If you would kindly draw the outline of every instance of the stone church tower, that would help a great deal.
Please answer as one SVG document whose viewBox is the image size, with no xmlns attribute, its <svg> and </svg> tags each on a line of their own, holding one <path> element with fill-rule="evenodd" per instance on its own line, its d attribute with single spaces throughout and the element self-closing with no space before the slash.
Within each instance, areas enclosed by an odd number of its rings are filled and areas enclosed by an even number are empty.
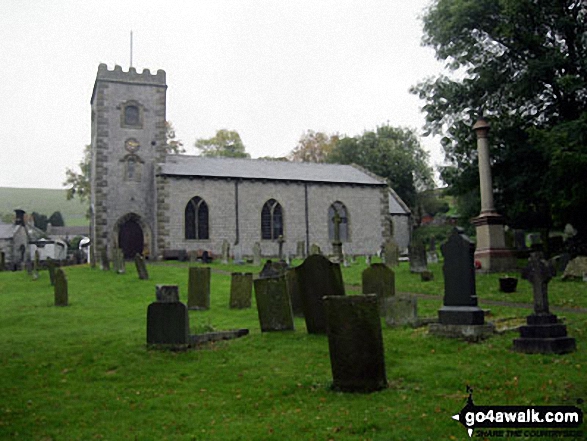
<svg viewBox="0 0 587 441">
<path fill-rule="evenodd" d="M 110 71 L 105 64 L 99 64 L 91 100 L 91 151 L 92 157 L 91 180 L 91 239 L 93 247 L 92 258 L 95 263 L 104 249 L 111 255 L 113 249 L 121 247 L 127 259 L 138 253 L 153 257 L 157 255 L 157 225 L 155 164 L 165 162 L 166 126 L 166 73 L 159 69 L 155 75 L 146 70 L 139 74 L 132 67 L 125 73 L 119 65 Z"/>
</svg>

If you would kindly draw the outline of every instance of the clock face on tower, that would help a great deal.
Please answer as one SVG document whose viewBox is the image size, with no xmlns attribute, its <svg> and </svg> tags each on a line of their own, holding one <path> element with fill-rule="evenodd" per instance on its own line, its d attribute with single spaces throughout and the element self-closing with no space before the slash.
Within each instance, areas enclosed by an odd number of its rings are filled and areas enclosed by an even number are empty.
<svg viewBox="0 0 587 441">
<path fill-rule="evenodd" d="M 125 141 L 125 147 L 128 152 L 133 153 L 137 151 L 140 147 L 139 143 L 136 139 L 132 138 L 130 138 Z"/>
</svg>

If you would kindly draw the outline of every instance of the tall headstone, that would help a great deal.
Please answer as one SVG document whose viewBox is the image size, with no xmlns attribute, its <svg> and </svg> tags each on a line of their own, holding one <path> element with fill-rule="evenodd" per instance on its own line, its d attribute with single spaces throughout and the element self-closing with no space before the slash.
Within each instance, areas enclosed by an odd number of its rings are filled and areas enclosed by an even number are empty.
<svg viewBox="0 0 587 441">
<path fill-rule="evenodd" d="M 242 245 L 240 244 L 236 244 L 233 246 L 234 254 L 234 264 L 240 265 L 244 264 L 244 262 L 242 250 Z"/>
<path fill-rule="evenodd" d="M 56 263 L 53 259 L 49 258 L 48 258 L 46 262 L 49 274 L 50 282 L 50 283 L 53 287 L 55 282 L 55 277 Z"/>
<path fill-rule="evenodd" d="M 476 230 L 477 244 L 474 259 L 480 263 L 482 272 L 506 272 L 516 269 L 516 260 L 512 252 L 506 247 L 505 240 L 503 217 L 498 214 L 494 207 L 488 135 L 491 126 L 481 117 L 473 127 L 477 137 L 477 146 L 481 196 L 481 211 L 478 217 L 474 218 L 472 222 L 475 226 Z"/>
<path fill-rule="evenodd" d="M 261 247 L 259 242 L 255 242 L 254 246 L 253 247 L 253 265 L 256 266 L 260 266 L 261 264 Z"/>
<path fill-rule="evenodd" d="M 364 296 L 324 296 L 324 301 L 331 366 L 333 379 L 332 388 L 337 391 L 348 392 L 361 392 L 365 393 L 377 391 L 387 387 L 384 352 L 378 301 L 376 296 L 372 295 Z"/>
<path fill-rule="evenodd" d="M 306 257 L 305 246 L 305 242 L 303 241 L 299 241 L 297 242 L 296 251 L 296 258 L 300 259 L 304 259 Z"/>
<path fill-rule="evenodd" d="M 294 316 L 299 317 L 303 317 L 303 311 L 301 301 L 301 295 L 299 287 L 298 278 L 296 272 L 296 268 L 289 268 L 286 272 L 286 279 L 287 287 L 290 298 L 292 309 Z"/>
<path fill-rule="evenodd" d="M 156 285 L 156 302 L 149 304 L 147 312 L 147 344 L 179 349 L 186 348 L 189 344 L 189 318 L 187 309 L 185 305 L 179 301 L 179 294 L 177 285 Z"/>
<path fill-rule="evenodd" d="M 100 256 L 101 256 L 101 269 L 104 271 L 110 271 L 110 262 L 108 258 L 108 254 L 106 249 L 102 249 Z"/>
<path fill-rule="evenodd" d="M 417 240 L 413 240 L 408 247 L 410 267 L 410 272 L 415 273 L 420 273 L 427 270 L 427 258 L 425 246 L 421 241 Z"/>
<path fill-rule="evenodd" d="M 326 257 L 319 255 L 310 255 L 302 264 L 296 268 L 301 299 L 302 308 L 306 323 L 308 333 L 313 334 L 322 334 L 326 333 L 326 319 L 323 300 L 323 296 L 344 296 L 345 292 L 340 265 L 329 261 Z"/>
<path fill-rule="evenodd" d="M 396 242 L 392 238 L 385 241 L 383 249 L 383 259 L 385 264 L 389 266 L 399 266 L 399 248 Z"/>
<path fill-rule="evenodd" d="M 135 256 L 135 265 L 137 270 L 138 276 L 140 280 L 148 280 L 149 278 L 148 273 L 144 259 L 142 255 L 138 253 Z"/>
<path fill-rule="evenodd" d="M 210 287 L 211 271 L 210 267 L 189 267 L 188 288 L 188 300 L 187 307 L 191 310 L 206 310 L 210 308 Z"/>
<path fill-rule="evenodd" d="M 376 263 L 371 265 L 362 272 L 362 294 L 376 294 L 379 301 L 380 307 L 382 307 L 384 300 L 387 298 L 395 295 L 395 275 L 392 269 L 383 263 Z"/>
<path fill-rule="evenodd" d="M 59 268 L 55 272 L 54 298 L 55 306 L 68 306 L 68 282 L 65 274 L 63 270 Z"/>
<path fill-rule="evenodd" d="M 222 245 L 222 263 L 224 264 L 228 264 L 229 262 L 230 248 L 230 246 L 227 240 L 225 239 L 224 238 Z"/>
<path fill-rule="evenodd" d="M 113 256 L 114 270 L 117 274 L 123 274 L 126 272 L 124 254 L 122 249 L 120 248 L 115 248 L 113 252 Z"/>
<path fill-rule="evenodd" d="M 334 262 L 341 263 L 343 262 L 343 257 L 342 242 L 340 238 L 340 226 L 342 219 L 338 211 L 335 211 L 332 221 L 334 226 L 334 235 L 332 244 L 333 252 L 333 256 Z"/>
<path fill-rule="evenodd" d="M 539 353 L 543 354 L 552 353 L 558 354 L 576 351 L 576 340 L 568 336 L 566 326 L 559 321 L 556 315 L 550 312 L 548 300 L 548 284 L 555 274 L 553 266 L 543 258 L 541 253 L 536 252 L 531 254 L 527 265 L 522 272 L 522 277 L 532 283 L 534 299 L 534 313 L 527 317 L 527 325 L 520 327 L 520 338 L 514 339 L 514 351 L 528 353 Z"/>
<path fill-rule="evenodd" d="M 285 277 L 275 277 L 273 278 L 258 279 L 254 281 L 255 295 L 260 325 L 262 332 L 278 331 L 294 330 L 294 326 L 292 310 Z"/>
<path fill-rule="evenodd" d="M 231 273 L 231 285 L 229 307 L 232 309 L 242 309 L 251 307 L 253 280 L 253 273 Z"/>
<path fill-rule="evenodd" d="M 439 323 L 431 324 L 429 329 L 431 333 L 449 337 L 461 337 L 473 340 L 477 340 L 488 336 L 493 333 L 494 327 L 490 324 L 485 324 L 484 313 L 478 306 L 478 301 L 476 293 L 474 259 L 475 245 L 464 233 L 462 229 L 456 227 L 447 241 L 441 248 L 444 258 L 443 270 L 445 289 L 442 309 L 438 311 Z"/>
<path fill-rule="evenodd" d="M 4 251 L 0 251 L 0 272 L 3 271 L 5 271 L 6 260 L 5 253 Z"/>
</svg>

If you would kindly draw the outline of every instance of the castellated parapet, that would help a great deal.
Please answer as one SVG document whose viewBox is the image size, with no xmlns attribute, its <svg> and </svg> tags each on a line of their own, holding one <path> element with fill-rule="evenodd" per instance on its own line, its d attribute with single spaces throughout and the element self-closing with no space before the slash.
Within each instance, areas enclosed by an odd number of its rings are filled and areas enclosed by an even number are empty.
<svg viewBox="0 0 587 441">
<path fill-rule="evenodd" d="M 156 74 L 151 74 L 150 69 L 143 69 L 142 73 L 138 73 L 134 67 L 129 68 L 128 72 L 123 71 L 122 67 L 116 64 L 113 70 L 109 70 L 105 63 L 101 63 L 98 68 L 97 79 L 108 81 L 118 81 L 142 83 L 153 84 L 166 85 L 166 74 L 164 70 L 159 69 Z"/>
</svg>

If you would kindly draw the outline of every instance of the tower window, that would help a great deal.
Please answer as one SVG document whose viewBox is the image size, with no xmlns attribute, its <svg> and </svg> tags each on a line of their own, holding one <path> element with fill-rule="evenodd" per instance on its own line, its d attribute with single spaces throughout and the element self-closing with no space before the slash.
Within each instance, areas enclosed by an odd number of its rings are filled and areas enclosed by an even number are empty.
<svg viewBox="0 0 587 441">
<path fill-rule="evenodd" d="M 145 110 L 143 106 L 136 101 L 132 100 L 133 101 L 128 101 L 122 104 L 118 107 L 121 111 L 121 127 L 126 128 L 136 128 L 140 129 L 143 125 L 143 118 Z"/>
<path fill-rule="evenodd" d="M 275 240 L 279 238 L 279 236 L 283 236 L 283 215 L 281 206 L 275 199 L 271 199 L 264 204 L 261 215 L 261 225 L 262 239 L 271 240 Z"/>
</svg>

